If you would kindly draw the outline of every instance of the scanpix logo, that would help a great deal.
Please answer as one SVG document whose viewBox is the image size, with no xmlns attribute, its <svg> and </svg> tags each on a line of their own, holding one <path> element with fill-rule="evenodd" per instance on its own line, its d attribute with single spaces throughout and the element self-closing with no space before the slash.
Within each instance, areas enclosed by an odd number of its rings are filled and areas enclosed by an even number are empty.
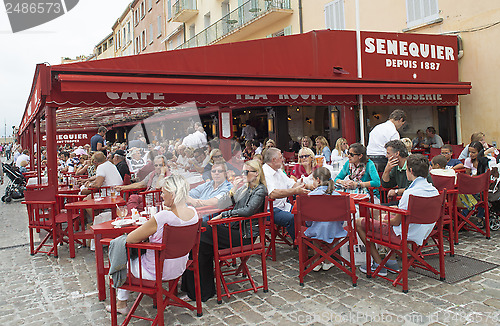
<svg viewBox="0 0 500 326">
<path fill-rule="evenodd" d="M 43 24 L 61 16 L 76 6 L 79 0 L 4 0 L 6 10 L 11 26 L 13 33 L 25 30 Z"/>
</svg>

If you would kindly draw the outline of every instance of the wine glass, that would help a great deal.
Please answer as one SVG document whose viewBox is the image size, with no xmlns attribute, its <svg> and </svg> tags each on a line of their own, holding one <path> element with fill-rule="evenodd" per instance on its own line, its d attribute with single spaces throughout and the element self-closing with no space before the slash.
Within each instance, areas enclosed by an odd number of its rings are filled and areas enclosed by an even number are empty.
<svg viewBox="0 0 500 326">
<path fill-rule="evenodd" d="M 118 207 L 117 208 L 117 214 L 120 218 L 122 220 L 127 216 L 128 212 L 128 210 L 126 206 L 120 206 Z"/>
</svg>

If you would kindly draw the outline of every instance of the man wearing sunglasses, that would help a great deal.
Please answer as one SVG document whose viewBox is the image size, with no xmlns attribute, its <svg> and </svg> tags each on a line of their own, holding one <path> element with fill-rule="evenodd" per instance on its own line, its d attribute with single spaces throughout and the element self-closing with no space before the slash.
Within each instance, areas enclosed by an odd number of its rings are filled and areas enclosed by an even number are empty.
<svg viewBox="0 0 500 326">
<path fill-rule="evenodd" d="M 272 147 L 265 150 L 263 169 L 266 181 L 269 198 L 274 199 L 273 207 L 274 209 L 274 219 L 275 223 L 286 228 L 290 236 L 295 240 L 294 217 L 291 211 L 291 204 L 287 202 L 287 197 L 297 195 L 306 194 L 310 192 L 301 181 L 296 182 L 285 174 L 282 169 L 283 161 L 283 157 L 281 152 L 278 148 Z"/>
<path fill-rule="evenodd" d="M 196 207 L 217 205 L 219 199 L 230 190 L 233 186 L 227 179 L 227 171 L 225 163 L 216 163 L 212 166 L 211 173 L 212 180 L 206 182 L 200 185 L 195 188 L 190 190 L 188 198 L 187 203 Z"/>
</svg>

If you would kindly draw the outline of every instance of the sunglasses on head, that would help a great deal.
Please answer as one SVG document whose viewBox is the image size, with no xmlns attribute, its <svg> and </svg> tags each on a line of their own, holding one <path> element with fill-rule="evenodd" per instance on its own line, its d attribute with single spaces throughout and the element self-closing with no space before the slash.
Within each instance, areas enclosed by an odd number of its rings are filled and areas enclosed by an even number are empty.
<svg viewBox="0 0 500 326">
<path fill-rule="evenodd" d="M 242 170 L 242 175 L 246 176 L 251 172 L 258 172 L 255 170 Z"/>
</svg>

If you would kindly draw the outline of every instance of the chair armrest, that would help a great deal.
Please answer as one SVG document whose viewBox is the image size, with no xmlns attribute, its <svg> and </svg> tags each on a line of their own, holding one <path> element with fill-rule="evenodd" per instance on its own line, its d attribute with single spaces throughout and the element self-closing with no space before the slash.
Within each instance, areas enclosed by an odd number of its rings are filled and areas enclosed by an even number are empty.
<svg viewBox="0 0 500 326">
<path fill-rule="evenodd" d="M 140 195 L 143 195 L 152 193 L 156 193 L 161 191 L 161 189 L 155 189 L 151 190 L 143 191 L 139 192 Z"/>
<path fill-rule="evenodd" d="M 144 242 L 134 244 L 128 243 L 127 242 L 126 247 L 129 248 L 145 249 L 156 250 L 163 250 L 167 247 L 166 246 L 165 244 L 154 243 Z M 105 238 L 107 239 L 101 239 L 100 241 L 102 245 L 106 245 L 109 246 L 111 241 L 114 239 Z"/>
<path fill-rule="evenodd" d="M 367 202 L 361 202 L 357 204 L 361 207 L 363 207 L 370 208 L 378 210 L 392 213 L 396 214 L 407 215 L 408 213 L 408 211 L 393 207 L 380 205 Z"/>
<path fill-rule="evenodd" d="M 123 195 L 123 193 L 131 193 L 135 192 L 140 193 L 146 190 L 148 188 L 144 187 L 139 188 L 125 189 L 120 191 L 120 194 Z"/>
<path fill-rule="evenodd" d="M 70 194 L 56 194 L 56 197 L 63 198 L 68 198 L 79 199 L 83 199 L 87 196 L 86 195 Z"/>
<path fill-rule="evenodd" d="M 57 201 L 22 201 L 22 204 L 35 204 L 50 205 L 54 204 L 55 206 L 56 202 Z"/>
<path fill-rule="evenodd" d="M 209 225 L 216 225 L 242 221 L 252 219 L 261 218 L 270 216 L 270 212 L 262 212 L 264 213 L 259 213 L 249 216 L 246 217 L 238 216 L 231 217 L 218 219 L 216 220 L 210 220 L 206 223 Z"/>
</svg>

